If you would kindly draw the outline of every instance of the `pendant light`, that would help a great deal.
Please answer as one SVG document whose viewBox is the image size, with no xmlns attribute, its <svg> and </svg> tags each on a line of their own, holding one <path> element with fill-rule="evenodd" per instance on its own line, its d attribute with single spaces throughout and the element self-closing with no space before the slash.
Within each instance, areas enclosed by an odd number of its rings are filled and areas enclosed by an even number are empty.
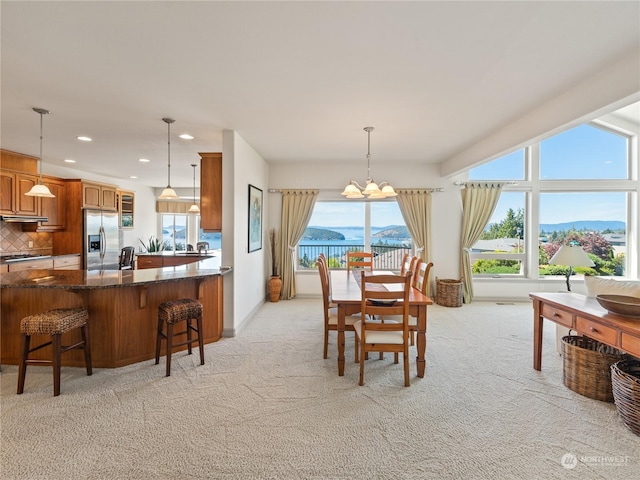
<svg viewBox="0 0 640 480">
<path fill-rule="evenodd" d="M 193 168 L 193 203 L 189 209 L 188 208 L 188 213 L 199 213 L 200 211 L 195 199 L 195 190 L 196 170 L 197 164 L 190 164 Z"/>
<path fill-rule="evenodd" d="M 177 199 L 179 198 L 175 191 L 170 184 L 170 128 L 171 124 L 175 122 L 175 120 L 170 118 L 163 118 L 162 120 L 167 123 L 168 129 L 168 179 L 167 186 L 158 198 L 161 199 Z"/>
<path fill-rule="evenodd" d="M 351 199 L 368 197 L 370 199 L 379 199 L 389 197 L 397 196 L 397 194 L 391 185 L 387 182 L 383 182 L 379 185 L 375 183 L 370 174 L 370 134 L 374 129 L 374 127 L 365 127 L 364 130 L 368 135 L 368 151 L 366 156 L 367 160 L 367 177 L 365 187 L 360 186 L 356 181 L 352 180 L 348 183 L 341 195 L 346 196 L 346 198 Z"/>
<path fill-rule="evenodd" d="M 31 191 L 25 193 L 25 195 L 30 196 L 41 197 L 54 198 L 55 196 L 50 191 L 47 186 L 42 183 L 42 155 L 43 133 L 43 115 L 51 113 L 48 110 L 40 108 L 34 107 L 33 109 L 36 113 L 40 114 L 40 155 L 38 160 L 39 180 L 38 184 L 34 185 L 30 190 Z"/>
</svg>

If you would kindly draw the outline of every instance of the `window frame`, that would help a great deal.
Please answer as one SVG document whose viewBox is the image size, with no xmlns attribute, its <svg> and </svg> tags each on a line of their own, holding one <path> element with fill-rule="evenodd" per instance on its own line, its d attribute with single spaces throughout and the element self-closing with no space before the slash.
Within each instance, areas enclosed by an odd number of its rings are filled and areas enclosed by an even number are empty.
<svg viewBox="0 0 640 480">
<path fill-rule="evenodd" d="M 531 280 L 538 280 L 550 277 L 539 275 L 538 247 L 540 220 L 540 195 L 547 193 L 577 193 L 620 192 L 626 194 L 626 236 L 627 254 L 625 258 L 624 276 L 615 278 L 630 278 L 639 259 L 631 259 L 629 254 L 637 243 L 634 242 L 632 232 L 637 230 L 638 226 L 633 217 L 634 208 L 632 198 L 633 194 L 638 195 L 638 180 L 633 178 L 638 177 L 638 170 L 634 168 L 633 160 L 638 156 L 638 133 L 630 131 L 623 127 L 617 127 L 610 122 L 604 123 L 595 121 L 585 123 L 612 134 L 625 138 L 627 143 L 627 178 L 623 179 L 540 179 L 540 143 L 546 139 L 541 139 L 524 147 L 525 180 L 515 180 L 506 184 L 503 188 L 503 192 L 512 191 L 520 191 L 525 193 L 524 232 L 525 253 L 519 255 L 524 257 L 520 274 L 473 274 L 473 279 L 508 279 L 519 278 Z M 491 259 L 510 260 L 519 259 L 518 254 L 494 254 L 470 253 L 472 263 L 491 254 Z M 505 183 L 504 179 L 494 181 Z"/>
</svg>

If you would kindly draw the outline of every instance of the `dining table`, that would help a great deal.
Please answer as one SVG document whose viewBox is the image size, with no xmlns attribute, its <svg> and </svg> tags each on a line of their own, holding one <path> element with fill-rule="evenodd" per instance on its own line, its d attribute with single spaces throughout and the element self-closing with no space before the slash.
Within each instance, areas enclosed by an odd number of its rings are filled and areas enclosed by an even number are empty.
<svg viewBox="0 0 640 480">
<path fill-rule="evenodd" d="M 338 346 L 338 376 L 344 376 L 345 358 L 345 317 L 361 312 L 361 292 L 360 283 L 355 277 L 361 274 L 359 270 L 331 270 L 331 301 L 337 306 L 338 312 L 337 340 Z M 417 353 L 416 361 L 418 378 L 424 377 L 425 366 L 427 314 L 427 306 L 433 304 L 433 300 L 412 286 L 409 297 L 409 315 L 417 318 L 416 325 L 409 328 L 417 333 L 416 343 Z M 370 274 L 391 274 L 394 272 L 384 271 L 374 271 Z"/>
</svg>

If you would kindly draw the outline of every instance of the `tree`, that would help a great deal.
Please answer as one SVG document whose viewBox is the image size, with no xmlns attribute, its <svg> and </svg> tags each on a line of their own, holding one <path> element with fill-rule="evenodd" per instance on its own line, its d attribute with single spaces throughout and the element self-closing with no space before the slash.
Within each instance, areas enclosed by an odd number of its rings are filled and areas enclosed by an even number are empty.
<svg viewBox="0 0 640 480">
<path fill-rule="evenodd" d="M 524 231 L 524 209 L 518 209 L 517 213 L 513 209 L 509 208 L 506 215 L 505 219 L 500 222 L 492 224 L 489 229 L 484 231 L 480 238 L 486 240 L 501 238 L 521 238 L 522 234 Z"/>
</svg>

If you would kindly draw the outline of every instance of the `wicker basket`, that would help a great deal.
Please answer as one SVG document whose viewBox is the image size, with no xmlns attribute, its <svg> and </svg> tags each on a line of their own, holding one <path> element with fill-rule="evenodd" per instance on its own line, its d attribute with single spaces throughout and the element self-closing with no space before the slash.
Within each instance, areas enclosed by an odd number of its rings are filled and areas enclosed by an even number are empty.
<svg viewBox="0 0 640 480">
<path fill-rule="evenodd" d="M 634 433 L 640 437 L 640 360 L 632 359 L 625 359 L 612 365 L 611 370 L 612 384 L 613 394 L 616 406 L 621 417 L 626 426 Z"/>
<path fill-rule="evenodd" d="M 562 338 L 563 373 L 563 384 L 575 392 L 593 399 L 609 402 L 614 402 L 610 370 L 611 365 L 623 359 L 623 354 L 616 349 L 588 337 L 582 336 L 569 335 Z"/>
<path fill-rule="evenodd" d="M 460 280 L 452 279 L 440 279 L 436 276 L 436 304 L 449 307 L 461 307 L 463 302 L 462 287 L 462 277 Z"/>
</svg>

